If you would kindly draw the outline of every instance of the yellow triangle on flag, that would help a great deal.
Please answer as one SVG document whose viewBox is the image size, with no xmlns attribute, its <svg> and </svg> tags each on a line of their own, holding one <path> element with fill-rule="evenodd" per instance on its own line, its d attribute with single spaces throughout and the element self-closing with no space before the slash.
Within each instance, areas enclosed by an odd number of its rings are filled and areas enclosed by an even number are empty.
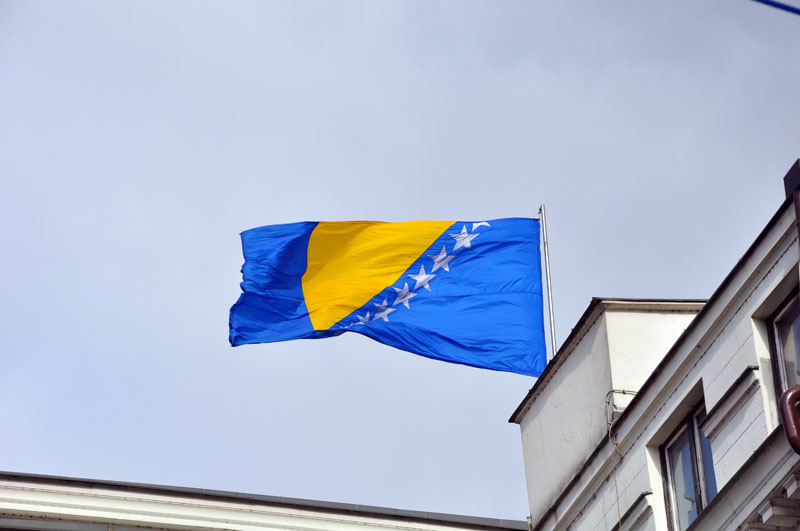
<svg viewBox="0 0 800 531">
<path fill-rule="evenodd" d="M 302 287 L 306 305 L 314 330 L 326 330 L 361 307 L 382 290 L 393 284 L 455 221 L 414 221 L 398 223 L 367 221 L 351 222 L 320 222 L 310 236 L 307 255 L 307 269 L 302 278 Z"/>
</svg>

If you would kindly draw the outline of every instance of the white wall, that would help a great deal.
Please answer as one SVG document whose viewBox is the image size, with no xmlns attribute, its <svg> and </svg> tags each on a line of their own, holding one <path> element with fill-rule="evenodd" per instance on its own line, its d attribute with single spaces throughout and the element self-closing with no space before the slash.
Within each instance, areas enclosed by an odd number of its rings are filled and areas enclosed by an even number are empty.
<svg viewBox="0 0 800 531">
<path fill-rule="evenodd" d="M 698 303 L 645 301 L 602 300 L 582 328 L 586 331 L 561 349 L 554 374 L 549 375 L 520 423 L 521 427 L 531 516 L 537 521 L 575 476 L 589 456 L 606 437 L 609 419 L 607 405 L 612 390 L 637 391 L 702 306 Z M 633 394 L 613 393 L 614 404 L 619 408 L 627 404 Z"/>
<path fill-rule="evenodd" d="M 653 307 L 661 310 L 639 311 L 624 308 L 618 309 L 612 304 L 606 312 L 611 369 L 614 388 L 634 391 L 638 391 L 641 386 L 650 375 L 676 340 L 694 318 L 703 305 L 695 304 L 692 310 L 668 310 L 669 304 L 665 303 Z M 621 398 L 631 399 L 627 395 L 616 398 L 618 405 Z M 674 306 L 682 308 L 686 304 L 677 304 Z"/>
<path fill-rule="evenodd" d="M 607 352 L 607 337 L 603 317 L 591 324 L 586 333 L 548 382 L 521 421 L 522 443 L 531 516 L 536 519 L 543 514 L 571 479 L 606 432 L 605 394 L 612 387 Z"/>
</svg>

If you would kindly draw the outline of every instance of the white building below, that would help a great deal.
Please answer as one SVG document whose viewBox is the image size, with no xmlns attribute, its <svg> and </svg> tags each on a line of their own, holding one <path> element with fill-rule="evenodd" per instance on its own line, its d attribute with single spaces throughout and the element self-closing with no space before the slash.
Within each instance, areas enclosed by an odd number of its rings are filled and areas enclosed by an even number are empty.
<svg viewBox="0 0 800 531">
<path fill-rule="evenodd" d="M 242 531 L 269 530 L 292 531 L 526 531 L 526 522 L 411 511 L 347 504 L 184 488 L 24 474 L 0 473 L 0 530 L 53 531 L 131 531 L 145 529 L 176 530 L 231 530 Z"/>
</svg>

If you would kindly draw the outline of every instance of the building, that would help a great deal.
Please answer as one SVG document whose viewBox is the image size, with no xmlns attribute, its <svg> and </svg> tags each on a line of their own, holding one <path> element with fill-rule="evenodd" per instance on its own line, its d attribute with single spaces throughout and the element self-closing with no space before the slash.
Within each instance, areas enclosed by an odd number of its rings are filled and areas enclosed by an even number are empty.
<svg viewBox="0 0 800 531">
<path fill-rule="evenodd" d="M 800 184 L 800 160 L 785 177 L 787 199 L 708 301 L 593 299 L 566 341 L 509 420 L 520 425 L 529 497 L 531 530 L 769 530 L 800 529 L 800 456 L 793 451 L 784 432 L 777 402 L 783 393 L 800 382 L 800 304 L 798 300 L 798 229 L 792 193 Z"/>
<path fill-rule="evenodd" d="M 525 531 L 525 522 L 411 511 L 337 503 L 196 489 L 0 472 L 0 530 L 33 531 L 132 531 L 136 529 L 189 530 L 280 530 L 303 531 Z"/>
</svg>

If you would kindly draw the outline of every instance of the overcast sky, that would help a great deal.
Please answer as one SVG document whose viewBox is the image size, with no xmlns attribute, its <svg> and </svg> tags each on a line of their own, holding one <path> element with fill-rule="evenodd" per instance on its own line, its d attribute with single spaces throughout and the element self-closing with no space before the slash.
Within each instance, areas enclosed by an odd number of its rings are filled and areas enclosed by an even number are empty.
<svg viewBox="0 0 800 531">
<path fill-rule="evenodd" d="M 528 516 L 519 429 L 506 421 L 535 380 L 527 377 L 451 365 L 396 351 L 352 333 L 326 340 L 229 347 L 228 310 L 240 293 L 240 231 L 256 226 L 302 220 L 484 219 L 536 215 L 539 203 L 547 204 L 558 339 L 564 339 L 593 296 L 707 298 L 784 200 L 781 179 L 800 152 L 800 18 L 748 0 L 468 2 L 0 2 L 0 445 L 0 470 L 165 484 L 514 519 Z"/>
</svg>

